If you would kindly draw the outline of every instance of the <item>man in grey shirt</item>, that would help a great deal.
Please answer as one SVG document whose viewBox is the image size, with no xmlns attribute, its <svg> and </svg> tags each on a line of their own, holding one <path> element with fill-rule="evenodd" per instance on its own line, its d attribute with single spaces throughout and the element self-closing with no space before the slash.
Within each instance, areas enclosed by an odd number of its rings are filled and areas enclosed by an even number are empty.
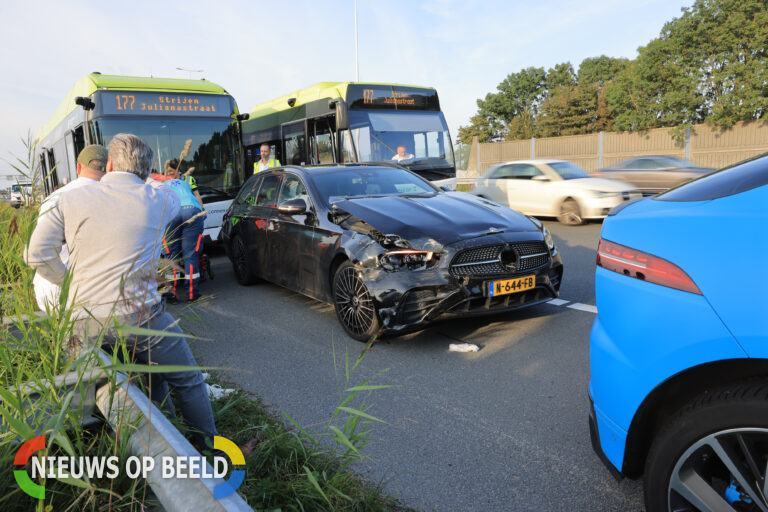
<svg viewBox="0 0 768 512">
<path fill-rule="evenodd" d="M 98 184 L 74 190 L 61 197 L 55 207 L 41 216 L 31 238 L 27 254 L 27 263 L 51 283 L 62 284 L 67 270 L 57 254 L 63 239 L 69 248 L 71 281 L 67 303 L 77 320 L 76 331 L 86 339 L 93 339 L 105 327 L 104 346 L 112 349 L 119 340 L 109 327 L 117 323 L 168 332 L 165 336 L 129 336 L 127 348 L 137 362 L 146 364 L 198 366 L 184 338 L 174 335 L 183 333 L 171 315 L 167 313 L 157 289 L 158 263 L 165 226 L 178 214 L 180 206 L 175 194 L 158 182 L 145 183 L 153 158 L 152 149 L 140 138 L 127 134 L 116 134 L 109 145 L 106 175 Z M 200 370 L 151 374 L 149 395 L 172 417 L 175 413 L 169 395 L 169 385 L 174 388 L 185 419 L 196 433 L 196 440 L 201 447 L 212 443 L 212 436 L 217 435 L 207 389 Z"/>
</svg>

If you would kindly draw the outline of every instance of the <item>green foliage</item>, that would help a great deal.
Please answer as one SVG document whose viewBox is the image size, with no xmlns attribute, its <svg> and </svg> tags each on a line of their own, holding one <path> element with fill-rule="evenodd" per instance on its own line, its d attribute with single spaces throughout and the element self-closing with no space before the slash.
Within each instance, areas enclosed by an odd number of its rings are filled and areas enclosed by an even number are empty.
<svg viewBox="0 0 768 512">
<path fill-rule="evenodd" d="M 628 66 L 629 60 L 624 58 L 614 58 L 603 55 L 602 56 L 584 59 L 578 68 L 577 81 L 580 84 L 595 84 L 602 87 L 614 81 Z"/>
<path fill-rule="evenodd" d="M 554 68 L 550 68 L 547 72 L 545 81 L 548 94 L 562 88 L 574 88 L 577 84 L 577 77 L 572 65 L 568 62 L 557 64 Z"/>
<path fill-rule="evenodd" d="M 469 143 L 473 134 L 482 141 L 589 133 L 602 130 L 644 130 L 648 128 L 678 126 L 681 132 L 691 125 L 704 122 L 716 127 L 727 128 L 738 122 L 763 118 L 768 110 L 768 3 L 764 0 L 697 0 L 692 7 L 683 9 L 681 16 L 665 24 L 658 37 L 639 49 L 637 59 L 631 60 L 602 56 L 584 59 L 575 74 L 571 63 L 558 64 L 544 73 L 543 68 L 528 68 L 509 75 L 498 87 L 498 91 L 478 101 L 478 113 L 459 133 L 462 142 Z"/>
</svg>

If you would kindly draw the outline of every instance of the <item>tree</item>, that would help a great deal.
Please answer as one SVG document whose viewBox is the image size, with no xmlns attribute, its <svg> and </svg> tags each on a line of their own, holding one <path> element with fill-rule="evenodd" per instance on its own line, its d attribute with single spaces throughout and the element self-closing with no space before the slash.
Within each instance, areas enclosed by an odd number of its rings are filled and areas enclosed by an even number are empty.
<svg viewBox="0 0 768 512">
<path fill-rule="evenodd" d="M 506 132 L 503 124 L 494 118 L 485 117 L 479 114 L 475 114 L 470 120 L 470 125 L 459 127 L 458 134 L 458 141 L 464 144 L 471 144 L 474 136 L 478 137 L 479 142 L 483 143 L 503 140 Z"/>
<path fill-rule="evenodd" d="M 546 86 L 548 91 L 552 91 L 562 87 L 574 87 L 578 84 L 576 74 L 570 62 L 567 62 L 558 64 L 548 70 L 546 78 Z"/>
<path fill-rule="evenodd" d="M 468 136 L 471 142 L 471 134 L 493 139 L 502 138 L 509 140 L 534 137 L 536 133 L 536 117 L 541 103 L 545 96 L 546 88 L 546 74 L 543 68 L 535 68 L 531 67 L 509 75 L 498 85 L 496 93 L 488 93 L 484 99 L 478 100 L 478 113 L 472 118 L 470 126 L 460 128 L 460 141 L 464 142 Z"/>
<path fill-rule="evenodd" d="M 616 129 L 641 129 L 659 126 L 687 126 L 705 121 L 715 126 L 725 127 L 732 126 L 735 122 L 761 118 L 768 108 L 768 7 L 765 0 L 698 0 L 691 8 L 683 9 L 683 15 L 665 24 L 659 37 L 640 49 L 638 58 L 621 77 L 616 88 L 611 88 L 607 95 L 608 105 L 617 112 Z"/>
<path fill-rule="evenodd" d="M 603 87 L 614 81 L 628 66 L 629 60 L 625 58 L 613 58 L 602 55 L 598 57 L 588 58 L 583 60 L 579 67 L 577 77 L 579 85 L 590 84 L 594 84 Z"/>
<path fill-rule="evenodd" d="M 580 85 L 574 86 L 560 86 L 548 92 L 548 98 L 542 103 L 541 114 L 538 119 L 539 135 L 543 137 L 591 133 L 595 130 L 597 103 L 597 86 L 593 84 Z"/>
</svg>

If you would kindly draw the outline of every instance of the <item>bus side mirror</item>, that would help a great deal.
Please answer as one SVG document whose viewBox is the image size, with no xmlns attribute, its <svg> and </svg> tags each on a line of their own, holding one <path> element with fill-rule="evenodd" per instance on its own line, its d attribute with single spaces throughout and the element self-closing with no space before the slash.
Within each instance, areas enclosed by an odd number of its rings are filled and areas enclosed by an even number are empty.
<svg viewBox="0 0 768 512">
<path fill-rule="evenodd" d="M 336 117 L 336 130 L 344 130 L 349 128 L 348 112 L 346 103 L 342 98 L 338 98 L 333 100 L 329 101 L 329 108 L 335 107 Z"/>
</svg>

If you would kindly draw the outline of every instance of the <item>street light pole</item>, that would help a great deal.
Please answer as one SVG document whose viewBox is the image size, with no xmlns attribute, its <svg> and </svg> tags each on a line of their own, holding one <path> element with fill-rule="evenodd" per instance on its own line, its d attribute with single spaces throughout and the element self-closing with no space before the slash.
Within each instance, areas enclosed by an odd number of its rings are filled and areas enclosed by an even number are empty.
<svg viewBox="0 0 768 512">
<path fill-rule="evenodd" d="M 189 73 L 189 79 L 192 79 L 192 73 L 202 73 L 205 71 L 201 69 L 188 69 L 180 67 L 176 67 L 176 69 L 181 71 L 185 71 Z"/>
<path fill-rule="evenodd" d="M 359 63 L 358 40 L 358 27 L 357 4 L 357 0 L 354 0 L 354 13 L 355 21 L 354 25 L 355 29 L 355 72 L 356 82 L 359 82 Z"/>
</svg>

